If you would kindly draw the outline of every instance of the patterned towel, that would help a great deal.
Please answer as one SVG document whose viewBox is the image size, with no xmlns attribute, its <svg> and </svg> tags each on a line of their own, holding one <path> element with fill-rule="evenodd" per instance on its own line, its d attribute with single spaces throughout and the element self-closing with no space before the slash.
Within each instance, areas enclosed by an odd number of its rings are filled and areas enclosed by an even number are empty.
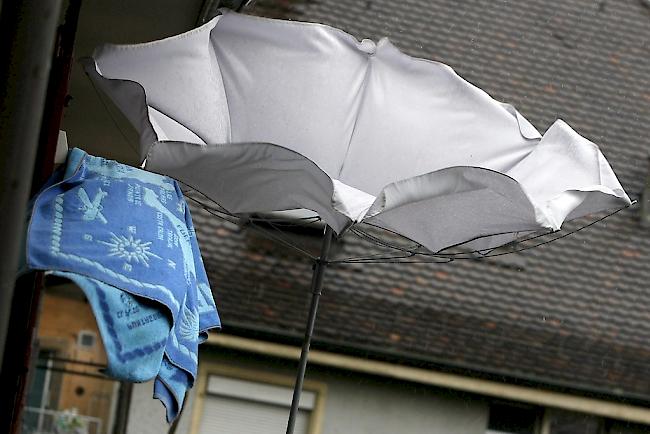
<svg viewBox="0 0 650 434">
<path fill-rule="evenodd" d="M 122 380 L 142 382 L 155 378 L 154 396 L 164 402 L 169 423 L 178 415 L 187 389 L 193 385 L 197 372 L 198 344 L 207 339 L 207 330 L 221 326 L 200 254 L 189 210 L 177 183 L 169 178 L 98 157 L 91 156 L 78 148 L 69 152 L 66 167 L 36 196 L 27 235 L 27 266 L 32 269 L 49 270 L 78 284 L 85 293 L 93 309 L 108 356 L 108 373 Z"/>
</svg>

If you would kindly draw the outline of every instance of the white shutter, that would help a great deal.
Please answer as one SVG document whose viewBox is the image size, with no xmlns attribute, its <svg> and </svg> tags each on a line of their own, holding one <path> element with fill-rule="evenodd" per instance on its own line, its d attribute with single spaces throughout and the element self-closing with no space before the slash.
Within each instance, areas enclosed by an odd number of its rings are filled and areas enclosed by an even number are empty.
<svg viewBox="0 0 650 434">
<path fill-rule="evenodd" d="M 225 397 L 207 395 L 204 401 L 204 408 L 200 425 L 199 434 L 285 434 L 289 408 L 270 404 Z M 299 434 L 308 434 L 309 412 L 301 410 L 298 415 L 294 433 Z"/>
<path fill-rule="evenodd" d="M 203 405 L 203 410 L 198 434 L 285 434 L 290 405 L 292 389 L 291 388 L 226 377 L 211 375 L 208 380 L 208 385 Z M 316 399 L 315 393 L 305 390 L 301 399 L 295 430 L 295 434 L 308 434 L 309 418 Z"/>
</svg>

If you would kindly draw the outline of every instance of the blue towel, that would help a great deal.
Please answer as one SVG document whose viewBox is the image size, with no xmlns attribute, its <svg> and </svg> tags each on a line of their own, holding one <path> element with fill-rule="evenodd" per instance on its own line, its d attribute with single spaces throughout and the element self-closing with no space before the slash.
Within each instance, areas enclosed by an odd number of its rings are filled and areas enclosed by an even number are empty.
<svg viewBox="0 0 650 434">
<path fill-rule="evenodd" d="M 207 339 L 207 330 L 220 327 L 220 322 L 200 254 L 189 210 L 177 182 L 169 178 L 91 155 L 74 148 L 69 154 L 66 166 L 36 197 L 27 233 L 26 254 L 27 266 L 32 269 L 46 270 L 74 281 L 85 293 L 93 309 L 108 356 L 108 374 L 125 381 L 147 381 L 155 377 L 154 396 L 164 403 L 169 423 L 178 415 L 187 389 L 192 386 L 197 374 L 198 344 Z"/>
</svg>

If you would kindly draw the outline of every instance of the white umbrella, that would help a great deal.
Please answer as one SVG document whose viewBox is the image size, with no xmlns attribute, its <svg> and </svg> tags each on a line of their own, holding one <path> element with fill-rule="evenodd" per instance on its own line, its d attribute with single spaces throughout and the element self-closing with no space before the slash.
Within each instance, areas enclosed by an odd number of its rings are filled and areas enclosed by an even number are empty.
<svg viewBox="0 0 650 434">
<path fill-rule="evenodd" d="M 343 31 L 325 25 L 267 19 L 226 12 L 202 26 L 184 34 L 151 43 L 101 47 L 85 67 L 90 76 L 108 94 L 141 134 L 141 156 L 147 170 L 167 174 L 201 191 L 231 213 L 242 214 L 298 209 L 314 210 L 328 226 L 313 280 L 313 299 L 294 398 L 297 405 L 332 231 L 339 234 L 362 221 L 402 234 L 434 252 L 463 243 L 475 249 L 495 248 L 531 231 L 560 228 L 563 221 L 606 209 L 630 205 L 629 199 L 598 147 L 558 119 L 542 136 L 519 112 L 462 79 L 447 64 L 405 56 L 386 39 L 359 41 Z M 291 433 L 294 407 L 287 432 Z"/>
</svg>

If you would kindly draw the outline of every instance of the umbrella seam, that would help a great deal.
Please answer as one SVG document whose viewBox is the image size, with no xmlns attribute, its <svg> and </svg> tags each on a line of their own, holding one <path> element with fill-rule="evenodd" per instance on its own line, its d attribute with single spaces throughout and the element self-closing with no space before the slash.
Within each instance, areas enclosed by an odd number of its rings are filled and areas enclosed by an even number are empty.
<svg viewBox="0 0 650 434">
<path fill-rule="evenodd" d="M 360 98 L 356 112 L 354 118 L 354 122 L 345 153 L 339 171 L 337 175 L 337 179 L 340 179 L 342 173 L 351 148 L 351 144 L 355 134 L 357 127 L 358 122 L 365 98 L 366 94 L 366 90 L 368 86 L 368 80 L 371 70 L 371 55 L 366 54 L 366 59 L 367 65 L 366 70 L 364 74 L 362 85 Z"/>
<path fill-rule="evenodd" d="M 221 79 L 221 84 L 225 100 L 225 104 L 227 112 L 228 118 L 228 124 L 227 141 L 230 142 L 232 141 L 232 119 L 228 95 L 224 78 L 218 58 L 216 50 L 216 44 L 209 43 L 209 52 L 211 51 L 214 56 L 214 60 L 216 64 L 218 73 Z M 209 41 L 211 42 L 213 39 L 213 32 L 215 32 L 218 24 L 219 24 L 219 20 L 217 20 L 214 26 L 209 33 Z M 214 71 L 214 67 L 210 64 L 212 70 Z M 221 9 L 218 10 L 221 12 Z"/>
</svg>

